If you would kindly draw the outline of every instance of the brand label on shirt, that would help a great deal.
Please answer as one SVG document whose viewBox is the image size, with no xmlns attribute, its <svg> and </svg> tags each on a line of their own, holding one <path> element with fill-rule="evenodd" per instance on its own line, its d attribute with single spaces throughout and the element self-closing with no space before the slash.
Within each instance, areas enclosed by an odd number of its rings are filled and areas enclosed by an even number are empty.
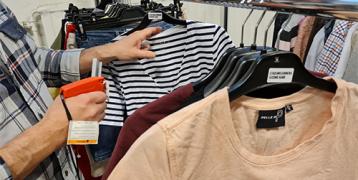
<svg viewBox="0 0 358 180">
<path fill-rule="evenodd" d="M 67 142 L 68 145 L 81 145 L 94 144 L 98 144 L 99 130 L 99 124 L 98 122 L 88 121 L 73 121 L 73 120 L 69 122 L 69 126 Z"/>
<path fill-rule="evenodd" d="M 294 68 L 270 68 L 269 71 L 267 79 L 267 83 L 288 83 L 292 82 L 294 72 Z"/>
<path fill-rule="evenodd" d="M 274 110 L 265 110 L 259 111 L 258 122 L 257 120 L 256 127 L 260 129 L 265 128 L 274 128 L 281 127 L 285 126 L 285 114 L 291 112 L 293 109 L 292 105 L 288 105 L 280 109 Z"/>
<path fill-rule="evenodd" d="M 156 12 L 149 12 L 148 15 L 148 19 L 153 20 L 162 20 L 163 18 L 162 13 L 158 12 L 160 13 Z"/>
</svg>

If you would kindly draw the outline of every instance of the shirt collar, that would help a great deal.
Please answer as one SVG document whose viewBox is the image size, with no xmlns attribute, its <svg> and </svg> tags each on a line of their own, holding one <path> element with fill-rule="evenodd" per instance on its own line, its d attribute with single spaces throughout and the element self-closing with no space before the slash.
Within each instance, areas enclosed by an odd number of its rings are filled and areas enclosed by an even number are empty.
<svg viewBox="0 0 358 180">
<path fill-rule="evenodd" d="M 10 9 L 0 0 L 0 31 L 9 37 L 14 40 L 17 40 L 21 38 L 26 34 L 26 30 L 19 24 L 16 18 Z"/>
</svg>

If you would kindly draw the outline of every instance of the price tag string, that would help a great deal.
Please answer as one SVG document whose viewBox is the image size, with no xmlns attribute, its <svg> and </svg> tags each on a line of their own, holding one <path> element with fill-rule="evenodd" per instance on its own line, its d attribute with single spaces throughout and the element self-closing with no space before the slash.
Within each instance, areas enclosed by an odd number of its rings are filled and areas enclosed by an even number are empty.
<svg viewBox="0 0 358 180">
<path fill-rule="evenodd" d="M 75 154 L 70 146 L 66 146 L 68 147 L 66 152 L 70 154 L 69 156 L 76 170 L 76 175 L 79 180 L 80 180 L 80 175 L 78 165 L 77 165 L 75 160 L 74 160 L 75 158 L 73 157 L 74 155 Z M 68 121 L 69 121 L 73 120 L 72 116 L 65 101 L 64 95 L 61 92 L 60 97 L 60 98 L 64 107 Z"/>
</svg>

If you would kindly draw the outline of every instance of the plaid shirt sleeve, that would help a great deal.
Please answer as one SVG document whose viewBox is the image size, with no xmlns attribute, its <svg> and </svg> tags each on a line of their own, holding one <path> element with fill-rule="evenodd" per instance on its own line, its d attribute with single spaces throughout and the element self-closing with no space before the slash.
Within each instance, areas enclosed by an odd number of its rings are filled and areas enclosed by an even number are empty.
<svg viewBox="0 0 358 180">
<path fill-rule="evenodd" d="M 9 180 L 13 179 L 11 174 L 10 171 L 1 157 L 0 158 L 0 179 Z"/>
<path fill-rule="evenodd" d="M 47 49 L 35 47 L 35 54 L 34 52 L 35 58 L 33 58 L 37 61 L 38 67 L 41 73 L 44 80 L 49 87 L 58 87 L 64 84 L 71 82 L 76 81 L 80 79 L 79 66 L 80 52 L 81 54 L 82 49 L 78 49 L 62 51 L 58 51 Z M 33 40 L 31 41 L 29 40 L 28 42 L 33 42 Z"/>
<path fill-rule="evenodd" d="M 64 84 L 75 81 L 80 79 L 79 68 L 79 60 L 82 49 L 69 50 L 63 51 L 58 51 L 47 49 L 37 47 L 33 39 L 29 35 L 25 35 L 25 41 L 27 44 L 23 44 L 24 48 L 31 49 L 31 53 L 36 57 L 32 58 L 35 60 L 43 79 L 49 87 L 58 87 Z M 22 35 L 16 31 L 23 28 L 17 27 L 18 23 L 14 15 L 9 8 L 0 1 L 0 24 L 7 22 L 13 23 L 12 26 L 6 27 L 2 27 L 4 32 L 9 36 L 15 39 L 20 39 L 18 37 Z M 16 27 L 12 30 L 11 27 Z"/>
</svg>

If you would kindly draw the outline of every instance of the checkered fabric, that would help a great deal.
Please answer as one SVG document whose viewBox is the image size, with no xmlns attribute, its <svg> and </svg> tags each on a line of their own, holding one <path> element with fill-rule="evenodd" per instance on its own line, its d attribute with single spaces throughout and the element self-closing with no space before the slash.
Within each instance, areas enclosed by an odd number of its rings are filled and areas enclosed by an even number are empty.
<svg viewBox="0 0 358 180">
<path fill-rule="evenodd" d="M 337 67 L 338 63 L 340 59 L 346 37 L 349 30 L 353 23 L 348 21 L 339 21 L 335 26 L 333 30 L 329 36 L 324 46 L 322 51 L 319 55 L 315 66 L 315 71 L 317 72 L 326 74 L 332 76 L 335 74 Z"/>
<path fill-rule="evenodd" d="M 58 87 L 66 83 L 79 79 L 79 58 L 81 50 L 65 51 L 57 51 L 44 49 L 36 47 L 34 41 L 27 35 L 25 30 L 21 27 L 12 12 L 0 1 L 0 148 L 9 142 L 17 136 L 40 121 L 52 102 L 52 99 L 47 88 L 49 86 Z M 75 179 L 75 172 L 74 165 L 70 163 L 68 154 L 63 147 L 42 162 L 26 179 Z M 12 179 L 9 169 L 4 161 L 0 159 L 0 179 Z"/>
<path fill-rule="evenodd" d="M 7 169 L 7 166 L 6 168 L 5 163 L 1 157 L 0 158 L 0 167 L 3 167 L 1 168 L 0 169 L 0 177 L 5 180 L 9 180 L 12 179 L 9 169 Z"/>
</svg>

